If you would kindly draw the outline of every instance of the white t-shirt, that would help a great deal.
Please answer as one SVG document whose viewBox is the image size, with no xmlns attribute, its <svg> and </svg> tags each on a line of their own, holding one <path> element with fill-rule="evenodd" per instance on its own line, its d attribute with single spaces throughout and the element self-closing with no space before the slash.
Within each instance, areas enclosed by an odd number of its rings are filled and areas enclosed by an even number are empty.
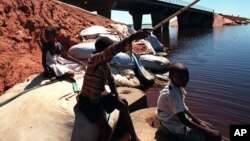
<svg viewBox="0 0 250 141">
<path fill-rule="evenodd" d="M 156 112 L 159 119 L 162 125 L 163 126 L 173 133 L 184 134 L 186 126 L 181 122 L 177 116 L 177 113 L 181 112 L 185 112 L 183 111 L 188 109 L 188 108 L 185 103 L 185 96 L 186 92 L 184 88 L 177 88 L 174 84 L 170 82 L 168 86 L 167 84 L 160 92 L 157 103 L 157 110 Z"/>
</svg>

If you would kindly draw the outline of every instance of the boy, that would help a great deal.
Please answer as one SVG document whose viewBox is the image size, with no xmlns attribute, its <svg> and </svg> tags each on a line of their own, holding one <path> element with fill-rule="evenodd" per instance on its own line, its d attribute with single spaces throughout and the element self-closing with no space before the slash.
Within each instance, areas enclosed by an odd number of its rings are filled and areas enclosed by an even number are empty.
<svg viewBox="0 0 250 141">
<path fill-rule="evenodd" d="M 78 105 L 80 109 L 86 116 L 90 122 L 97 124 L 100 129 L 101 133 L 98 140 L 106 141 L 110 141 L 112 131 L 107 122 L 103 114 L 103 110 L 110 114 L 114 109 L 118 109 L 120 112 L 119 120 L 126 125 L 131 137 L 131 141 L 139 141 L 139 140 L 135 132 L 131 118 L 129 114 L 128 108 L 128 104 L 126 100 L 119 97 L 117 91 L 113 76 L 111 75 L 111 71 L 108 63 L 117 53 L 121 52 L 125 52 L 129 51 L 131 43 L 134 40 L 145 38 L 149 33 L 141 30 L 135 33 L 119 42 L 114 43 L 113 41 L 106 37 L 102 37 L 98 39 L 95 44 L 96 51 L 94 53 L 89 59 L 88 64 L 84 78 L 82 89 L 80 93 L 77 98 L 78 100 Z M 112 93 L 108 93 L 105 89 L 105 83 L 107 79 L 111 92 Z"/>
<path fill-rule="evenodd" d="M 72 57 L 67 54 L 63 47 L 60 43 L 56 41 L 57 31 L 54 27 L 53 27 L 47 26 L 44 31 L 44 36 L 46 41 L 47 42 L 42 45 L 42 64 L 44 69 L 44 73 L 43 73 L 45 77 L 51 77 L 56 76 L 57 78 L 64 77 L 73 77 L 74 75 L 74 70 L 80 69 L 81 68 L 79 64 L 83 65 L 83 63 Z"/>
<path fill-rule="evenodd" d="M 194 114 L 191 113 L 185 103 L 185 96 L 186 92 L 184 88 L 188 83 L 189 79 L 189 75 L 188 68 L 184 64 L 178 63 L 174 63 L 170 65 L 169 72 L 170 84 L 166 86 L 163 90 L 160 91 L 160 95 L 157 102 L 157 116 L 160 121 L 161 126 L 156 133 L 156 137 L 158 141 L 164 140 L 164 135 L 166 140 L 168 135 L 172 135 L 176 139 L 187 141 L 221 141 L 221 136 L 219 132 L 213 129 L 213 126 L 210 124 L 197 118 Z"/>
</svg>

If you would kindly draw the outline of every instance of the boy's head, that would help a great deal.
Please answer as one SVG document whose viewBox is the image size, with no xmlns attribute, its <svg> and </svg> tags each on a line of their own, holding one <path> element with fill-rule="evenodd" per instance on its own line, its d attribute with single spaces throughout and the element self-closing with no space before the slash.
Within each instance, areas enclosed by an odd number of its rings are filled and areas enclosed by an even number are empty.
<svg viewBox="0 0 250 141">
<path fill-rule="evenodd" d="M 97 39 L 95 43 L 95 50 L 97 50 L 93 53 L 96 53 L 101 52 L 114 43 L 114 41 L 107 37 L 101 37 Z"/>
<path fill-rule="evenodd" d="M 171 79 L 172 83 L 176 85 L 178 87 L 185 87 L 187 84 L 189 80 L 189 74 L 187 66 L 181 63 L 172 63 L 174 64 L 170 64 L 169 71 L 169 78 Z"/>
<path fill-rule="evenodd" d="M 57 35 L 57 31 L 54 27 L 48 26 L 49 27 L 45 27 L 44 34 L 44 38 L 45 36 L 46 41 L 51 42 L 49 41 L 54 41 L 55 40 Z"/>
</svg>

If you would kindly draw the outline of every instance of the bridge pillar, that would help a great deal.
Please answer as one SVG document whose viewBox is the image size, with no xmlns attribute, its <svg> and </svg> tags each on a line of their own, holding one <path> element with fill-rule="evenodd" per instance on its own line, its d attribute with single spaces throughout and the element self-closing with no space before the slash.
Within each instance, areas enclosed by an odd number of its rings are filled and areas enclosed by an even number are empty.
<svg viewBox="0 0 250 141">
<path fill-rule="evenodd" d="M 182 13 L 177 17 L 178 19 L 178 28 L 182 29 L 192 27 L 198 27 L 198 26 L 200 23 L 201 19 L 201 15 L 200 14 L 192 13 L 187 11 Z"/>
<path fill-rule="evenodd" d="M 214 18 L 213 17 L 213 13 L 209 14 L 205 14 L 201 13 L 191 12 L 188 11 L 186 12 L 181 13 L 178 17 L 178 27 L 182 29 L 186 28 L 195 27 L 212 27 Z"/>
<path fill-rule="evenodd" d="M 156 37 L 158 37 L 158 38 L 164 46 L 165 47 L 169 47 L 170 45 L 169 27 L 169 22 L 168 22 L 166 23 L 162 26 L 162 27 L 157 30 L 156 30 L 153 32 Z M 163 9 L 159 10 L 151 12 L 152 24 L 153 27 L 164 20 L 165 19 L 174 13 L 175 11 L 168 9 Z"/>
<path fill-rule="evenodd" d="M 152 25 L 153 27 L 162 21 L 162 11 L 158 11 L 160 10 L 156 11 L 152 11 L 151 14 Z M 157 37 L 159 38 L 157 39 L 161 39 L 162 26 L 161 28 L 160 26 L 160 28 L 154 31 L 153 30 L 153 34 Z"/>
<path fill-rule="evenodd" d="M 97 12 L 97 14 L 105 17 L 111 19 L 111 9 L 98 9 Z"/>
<path fill-rule="evenodd" d="M 208 14 L 203 14 L 201 21 L 201 26 L 206 27 L 212 27 L 213 26 L 214 18 L 214 13 L 210 13 Z"/>
<path fill-rule="evenodd" d="M 77 0 L 59 0 L 62 1 L 73 4 L 74 5 L 80 7 L 89 11 L 97 11 L 97 14 L 108 18 L 111 18 L 111 10 L 116 6 L 117 2 L 116 0 L 81 0 L 83 1 Z"/>
<path fill-rule="evenodd" d="M 114 0 L 110 0 L 106 1 L 103 1 L 99 3 L 99 7 L 101 7 L 97 9 L 97 14 L 101 15 L 110 19 L 111 19 L 111 14 L 113 7 L 118 3 Z"/>
<path fill-rule="evenodd" d="M 138 30 L 142 28 L 142 19 L 143 13 L 136 11 L 130 11 L 128 12 L 132 15 L 134 28 L 136 30 Z"/>
</svg>

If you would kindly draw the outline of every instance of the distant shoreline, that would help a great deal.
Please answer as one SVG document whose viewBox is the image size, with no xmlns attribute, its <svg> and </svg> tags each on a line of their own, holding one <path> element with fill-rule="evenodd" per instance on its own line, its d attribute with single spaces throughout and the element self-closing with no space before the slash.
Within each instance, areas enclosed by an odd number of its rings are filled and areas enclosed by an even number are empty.
<svg viewBox="0 0 250 141">
<path fill-rule="evenodd" d="M 214 13 L 214 18 L 213 27 L 226 26 L 241 25 L 250 24 L 250 19 L 245 18 L 237 16 L 227 15 L 226 15 L 219 13 Z M 175 21 L 170 22 L 170 26 L 173 27 L 178 27 L 178 23 L 177 20 L 173 20 Z"/>
<path fill-rule="evenodd" d="M 241 25 L 250 24 L 250 19 L 242 17 L 229 15 L 225 15 L 220 13 L 215 13 L 214 16 L 214 20 L 213 27 L 224 26 L 237 25 Z M 172 27 L 178 27 L 178 24 L 177 19 L 169 23 L 169 26 Z M 148 28 L 152 27 L 152 24 L 150 23 L 144 23 L 143 22 L 142 27 L 146 27 Z M 133 26 L 132 22 L 131 24 L 125 24 L 131 27 L 133 27 Z"/>
</svg>

